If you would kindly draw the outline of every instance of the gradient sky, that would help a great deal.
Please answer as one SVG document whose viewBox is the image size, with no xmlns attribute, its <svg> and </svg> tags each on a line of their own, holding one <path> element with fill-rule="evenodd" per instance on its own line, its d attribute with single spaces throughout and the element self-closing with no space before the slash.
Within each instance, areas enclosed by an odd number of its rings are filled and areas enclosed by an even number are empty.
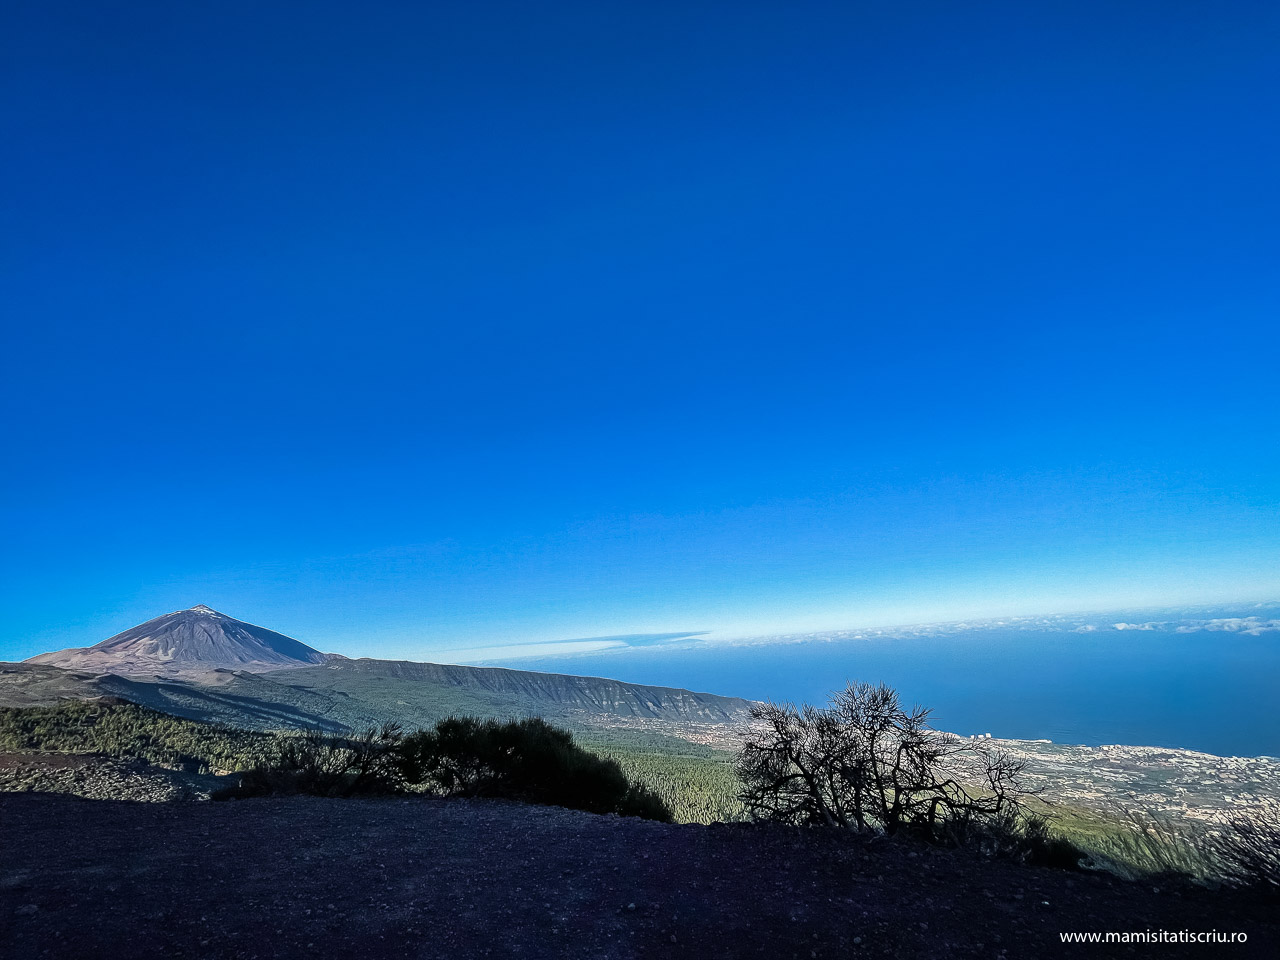
<svg viewBox="0 0 1280 960">
<path fill-rule="evenodd" d="M 444 658 L 443 649 L 647 631 L 747 632 L 1280 595 L 1280 176 L 1280 6 L 1270 2 L 1048 3 L 77 3 L 7 2 L 0 16 L 0 301 L 5 331 L 0 363 L 6 462 L 1 472 L 0 659 L 93 642 L 158 613 L 202 603 L 346 654 Z"/>
</svg>

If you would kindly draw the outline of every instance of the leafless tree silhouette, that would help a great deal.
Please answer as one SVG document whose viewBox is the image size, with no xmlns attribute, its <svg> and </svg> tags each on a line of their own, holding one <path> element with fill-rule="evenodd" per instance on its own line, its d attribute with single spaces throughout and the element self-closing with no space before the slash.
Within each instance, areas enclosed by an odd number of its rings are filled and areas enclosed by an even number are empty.
<svg viewBox="0 0 1280 960">
<path fill-rule="evenodd" d="M 756 707 L 752 715 L 765 726 L 762 733 L 745 744 L 736 766 L 744 787 L 741 798 L 752 819 L 892 834 L 907 833 L 935 841 L 961 844 L 992 843 L 1024 833 L 1027 826 L 1042 830 L 1027 813 L 1024 801 L 1034 793 L 1019 785 L 1024 764 L 983 741 L 969 740 L 931 729 L 927 708 L 903 709 L 897 693 L 887 686 L 855 683 L 834 695 L 828 708 L 771 704 Z"/>
</svg>

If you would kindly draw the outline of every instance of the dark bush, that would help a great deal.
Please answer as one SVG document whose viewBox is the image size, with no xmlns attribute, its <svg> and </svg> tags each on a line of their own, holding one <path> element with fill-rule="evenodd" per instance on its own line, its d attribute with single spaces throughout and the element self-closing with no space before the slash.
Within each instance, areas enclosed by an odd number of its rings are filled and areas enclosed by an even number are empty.
<svg viewBox="0 0 1280 960">
<path fill-rule="evenodd" d="M 506 723 L 467 717 L 442 720 L 435 728 L 406 735 L 394 724 L 368 730 L 354 737 L 335 737 L 315 731 L 281 738 L 272 757 L 240 775 L 236 784 L 213 793 L 220 800 L 302 794 L 331 797 L 389 794 L 424 785 L 446 795 L 499 798 L 671 822 L 672 815 L 660 798 L 642 786 L 630 782 L 615 761 L 603 759 L 574 744 L 571 734 L 536 718 Z"/>
<path fill-rule="evenodd" d="M 401 776 L 409 782 L 430 784 L 446 795 L 505 798 L 532 803 L 562 806 L 601 814 L 612 813 L 671 822 L 671 814 L 662 801 L 644 787 L 629 782 L 616 761 L 603 759 L 575 745 L 571 734 L 538 718 L 504 722 L 463 717 L 441 720 L 433 730 L 424 730 L 406 737 L 399 750 Z"/>
<path fill-rule="evenodd" d="M 1017 855 L 1027 863 L 1053 868 L 1073 870 L 1081 869 L 1081 863 L 1086 857 L 1086 853 L 1070 841 L 1052 832 L 1047 818 L 1027 813 L 1019 819 L 1016 833 L 1018 840 Z"/>
<path fill-rule="evenodd" d="M 334 797 L 397 793 L 404 785 L 398 753 L 404 739 L 399 724 L 387 724 L 379 728 L 371 728 L 353 737 L 335 737 L 315 731 L 279 738 L 274 756 L 240 775 L 235 785 L 213 792 L 212 799 L 225 800 L 274 795 L 309 795 Z"/>
</svg>

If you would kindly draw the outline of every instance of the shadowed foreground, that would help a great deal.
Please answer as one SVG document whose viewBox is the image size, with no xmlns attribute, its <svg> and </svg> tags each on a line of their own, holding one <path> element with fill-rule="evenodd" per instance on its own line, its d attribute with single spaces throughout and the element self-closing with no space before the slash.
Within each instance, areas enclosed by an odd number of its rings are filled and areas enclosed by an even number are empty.
<svg viewBox="0 0 1280 960">
<path fill-rule="evenodd" d="M 1074 874 L 970 860 L 941 850 L 859 838 L 838 839 L 764 826 L 675 826 L 540 807 L 483 801 L 270 799 L 227 803 L 127 803 L 35 794 L 0 795 L 0 955 L 18 957 L 606 957 L 968 957 L 1277 955 L 1277 922 L 1262 905 L 1198 892 L 1180 894 L 1091 874 Z M 1247 931 L 1246 946 L 1140 944 L 1134 947 L 1061 945 L 1059 931 L 1148 930 Z"/>
</svg>

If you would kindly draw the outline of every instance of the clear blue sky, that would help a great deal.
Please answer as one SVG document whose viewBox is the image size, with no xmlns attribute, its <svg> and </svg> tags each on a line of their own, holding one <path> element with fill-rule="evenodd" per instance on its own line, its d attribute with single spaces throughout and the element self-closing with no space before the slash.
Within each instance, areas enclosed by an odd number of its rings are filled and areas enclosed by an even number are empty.
<svg viewBox="0 0 1280 960">
<path fill-rule="evenodd" d="M 95 642 L 142 619 L 199 602 L 349 654 L 428 656 L 450 647 L 662 630 L 750 631 L 1280 594 L 1280 333 L 1280 7 L 1271 2 L 1033 3 L 76 3 L 8 2 L 0 16 L 3 205 L 0 235 L 0 389 L 4 427 L 0 658 Z"/>
</svg>

